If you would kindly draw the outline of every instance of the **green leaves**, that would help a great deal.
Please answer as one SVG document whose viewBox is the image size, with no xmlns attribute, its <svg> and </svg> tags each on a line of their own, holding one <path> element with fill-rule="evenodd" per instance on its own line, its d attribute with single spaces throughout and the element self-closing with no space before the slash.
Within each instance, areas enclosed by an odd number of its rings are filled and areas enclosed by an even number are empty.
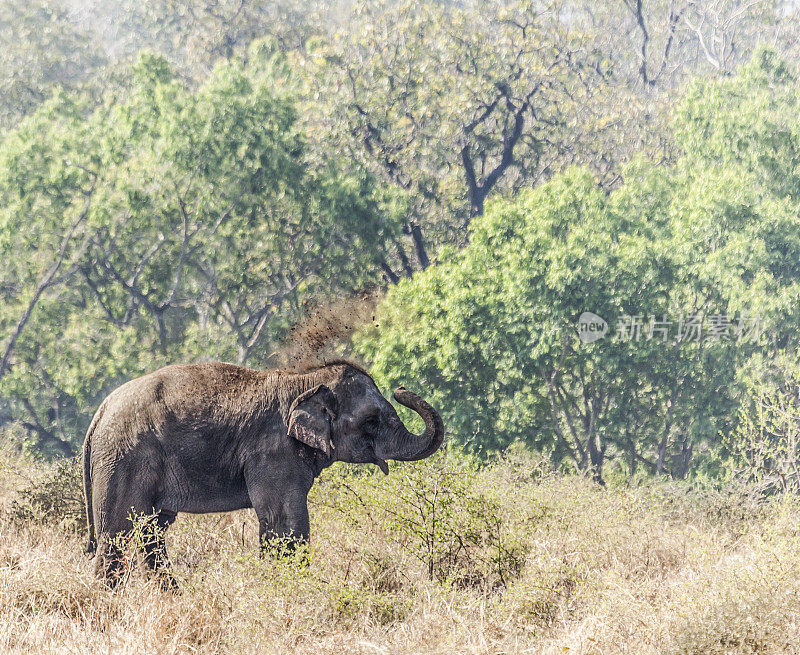
<svg viewBox="0 0 800 655">
<path fill-rule="evenodd" d="M 486 214 L 473 220 L 469 246 L 391 290 L 377 312 L 381 329 L 362 333 L 358 342 L 379 380 L 387 386 L 417 377 L 442 409 L 453 439 L 478 450 L 502 448 L 516 439 L 553 454 L 555 460 L 593 473 L 597 480 L 608 457 L 624 463 L 629 472 L 642 465 L 654 472 L 682 476 L 719 446 L 719 432 L 729 430 L 741 389 L 736 379 L 754 351 L 766 354 L 797 344 L 800 271 L 800 219 L 788 193 L 796 167 L 790 127 L 777 139 L 777 126 L 794 124 L 797 83 L 773 57 L 761 50 L 739 78 L 704 84 L 686 95 L 675 129 L 686 152 L 671 167 L 656 166 L 640 158 L 626 168 L 624 185 L 607 195 L 586 170 L 572 169 L 537 188 L 489 204 Z M 726 338 L 676 339 L 677 328 L 694 315 L 725 322 Z M 610 335 L 593 343 L 581 344 L 577 338 L 577 318 L 586 310 L 608 320 Z M 732 339 L 737 319 L 754 318 L 766 334 L 758 344 Z M 640 317 L 640 338 L 613 339 L 618 320 Z M 667 336 L 649 330 L 649 320 L 665 321 Z"/>
<path fill-rule="evenodd" d="M 350 293 L 374 280 L 379 242 L 393 229 L 390 218 L 382 214 L 371 176 L 354 167 L 343 173 L 333 161 L 307 160 L 306 140 L 298 129 L 295 99 L 285 91 L 275 91 L 273 58 L 259 56 L 249 65 L 237 59 L 220 64 L 196 91 L 177 78 L 163 59 L 147 53 L 134 65 L 129 93 L 122 98 L 110 93 L 98 107 L 58 95 L 11 133 L 0 149 L 0 249 L 9 257 L 0 281 L 4 301 L 0 323 L 9 335 L 27 310 L 27 322 L 13 346 L 10 374 L 0 380 L 0 392 L 15 413 L 37 427 L 41 444 L 58 439 L 77 444 L 97 402 L 116 383 L 168 362 L 201 357 L 263 363 L 301 304 L 321 293 Z M 38 295 L 33 293 L 55 260 L 62 263 Z M 84 216 L 74 233 L 67 233 L 76 216 Z"/>
</svg>

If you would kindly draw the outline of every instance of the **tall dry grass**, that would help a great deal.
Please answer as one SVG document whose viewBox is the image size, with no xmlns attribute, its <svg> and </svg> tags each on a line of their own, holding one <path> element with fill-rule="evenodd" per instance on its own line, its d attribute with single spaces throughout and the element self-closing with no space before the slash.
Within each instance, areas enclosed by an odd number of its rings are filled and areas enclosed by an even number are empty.
<svg viewBox="0 0 800 655">
<path fill-rule="evenodd" d="M 307 565 L 301 556 L 256 556 L 256 525 L 251 512 L 180 517 L 168 536 L 173 568 L 182 588 L 179 594 L 163 591 L 135 569 L 125 586 L 111 591 L 93 578 L 82 550 L 84 536 L 79 504 L 61 490 L 62 504 L 46 501 L 48 490 L 71 484 L 70 473 L 5 456 L 0 467 L 3 515 L 0 519 L 0 652 L 5 653 L 523 653 L 800 653 L 800 511 L 794 496 L 762 503 L 745 489 L 705 490 L 668 483 L 600 490 L 587 480 L 550 474 L 529 457 L 518 454 L 482 469 L 463 457 L 447 456 L 393 470 L 389 477 L 339 465 L 323 473 L 312 494 L 312 540 Z"/>
</svg>

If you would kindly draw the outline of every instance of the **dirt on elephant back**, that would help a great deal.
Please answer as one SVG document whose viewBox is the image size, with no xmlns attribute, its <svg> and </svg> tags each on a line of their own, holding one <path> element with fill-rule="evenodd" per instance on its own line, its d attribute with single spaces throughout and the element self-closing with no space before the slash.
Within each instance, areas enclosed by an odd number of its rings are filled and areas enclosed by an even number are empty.
<svg viewBox="0 0 800 655">
<path fill-rule="evenodd" d="M 342 350 L 353 333 L 363 326 L 374 321 L 374 311 L 379 299 L 379 292 L 365 292 L 349 298 L 340 299 L 330 303 L 318 304 L 308 307 L 303 317 L 290 330 L 282 346 L 275 354 L 278 365 L 290 369 L 300 369 L 323 364 L 328 360 L 340 357 L 344 354 Z"/>
</svg>

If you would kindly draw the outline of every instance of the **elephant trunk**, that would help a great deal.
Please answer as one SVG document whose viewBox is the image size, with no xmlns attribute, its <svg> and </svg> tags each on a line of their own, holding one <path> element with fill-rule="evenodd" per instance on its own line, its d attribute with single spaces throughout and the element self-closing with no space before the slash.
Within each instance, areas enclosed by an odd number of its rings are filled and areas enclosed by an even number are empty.
<svg viewBox="0 0 800 655">
<path fill-rule="evenodd" d="M 398 387 L 394 392 L 394 398 L 401 404 L 413 410 L 421 416 L 425 424 L 425 431 L 420 435 L 415 435 L 402 426 L 398 439 L 397 450 L 390 455 L 390 459 L 405 461 L 411 461 L 423 459 L 431 455 L 441 446 L 444 436 L 444 428 L 442 420 L 438 413 L 423 399 L 403 387 Z"/>
</svg>

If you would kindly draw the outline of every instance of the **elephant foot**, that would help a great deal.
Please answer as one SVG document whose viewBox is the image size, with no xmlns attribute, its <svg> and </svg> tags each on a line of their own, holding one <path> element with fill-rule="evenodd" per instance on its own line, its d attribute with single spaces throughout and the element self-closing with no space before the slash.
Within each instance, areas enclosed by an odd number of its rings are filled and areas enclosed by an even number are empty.
<svg viewBox="0 0 800 655">
<path fill-rule="evenodd" d="M 160 591 L 177 595 L 181 595 L 181 589 L 175 577 L 167 570 L 159 570 L 161 571 L 154 572 Z"/>
<path fill-rule="evenodd" d="M 96 557 L 94 561 L 94 572 L 96 577 L 105 583 L 108 588 L 113 589 L 117 588 L 120 584 L 126 578 L 124 562 L 120 560 L 101 557 Z"/>
</svg>

